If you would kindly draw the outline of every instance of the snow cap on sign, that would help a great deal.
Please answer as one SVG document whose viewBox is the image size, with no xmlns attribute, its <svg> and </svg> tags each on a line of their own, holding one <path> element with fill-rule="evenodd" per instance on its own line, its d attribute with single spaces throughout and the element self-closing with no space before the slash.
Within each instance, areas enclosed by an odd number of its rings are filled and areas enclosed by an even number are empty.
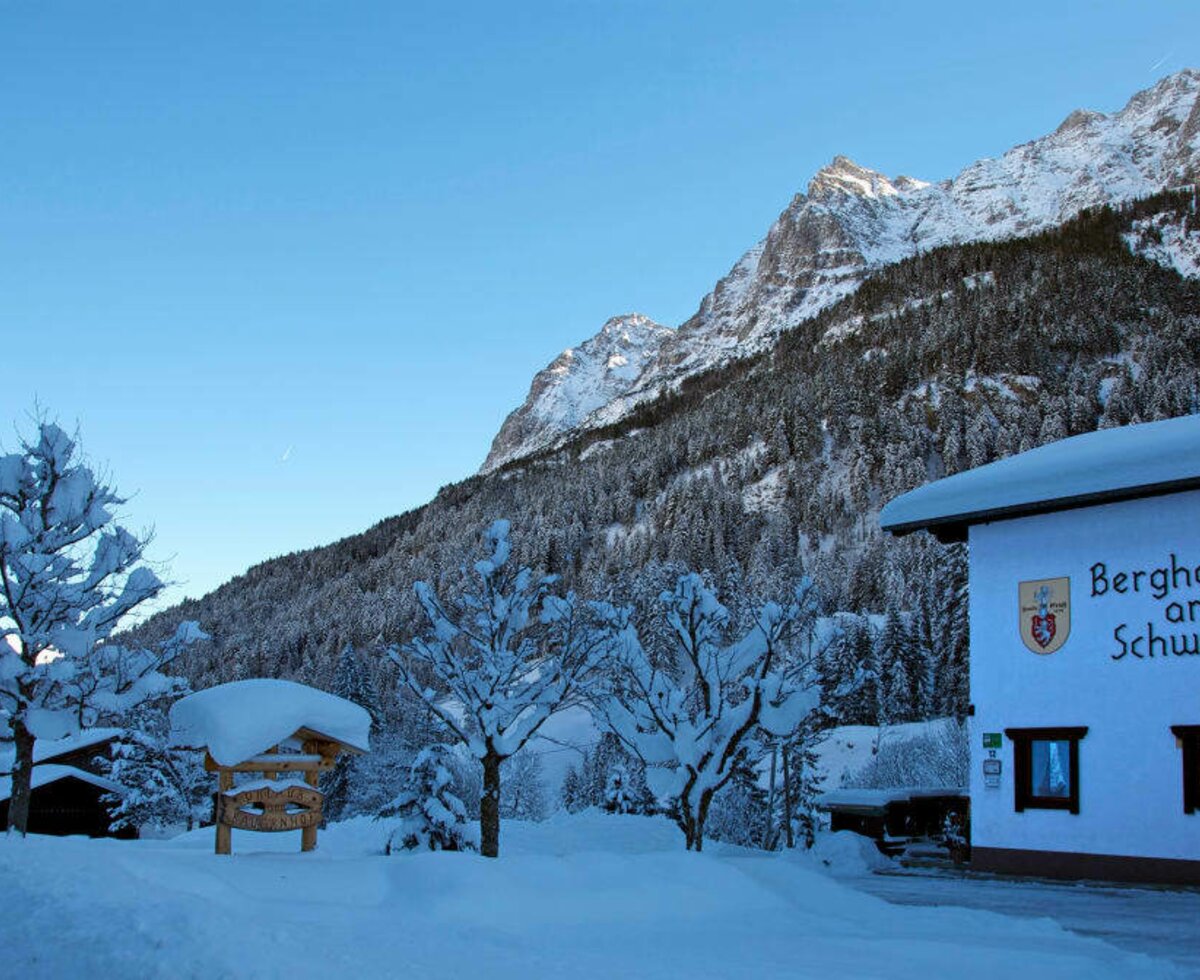
<svg viewBox="0 0 1200 980">
<path fill-rule="evenodd" d="M 951 525 L 965 525 L 1135 497 L 1148 493 L 1200 488 L 1200 416 L 1195 415 L 1092 432 L 1057 441 L 923 486 L 897 497 L 884 507 L 879 518 L 883 529 L 901 534 L 920 529 Z"/>
<path fill-rule="evenodd" d="M 303 728 L 364 752 L 369 750 L 370 715 L 365 709 L 343 698 L 291 681 L 259 678 L 232 682 L 197 692 L 179 700 L 170 711 L 172 745 L 205 748 L 219 765 L 233 766 L 265 752 Z"/>
</svg>

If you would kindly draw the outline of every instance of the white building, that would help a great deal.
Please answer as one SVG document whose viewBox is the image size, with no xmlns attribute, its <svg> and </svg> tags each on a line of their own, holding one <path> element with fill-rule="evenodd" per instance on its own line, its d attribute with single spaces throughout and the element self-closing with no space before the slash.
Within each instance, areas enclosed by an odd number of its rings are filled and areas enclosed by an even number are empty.
<svg viewBox="0 0 1200 980">
<path fill-rule="evenodd" d="M 968 541 L 970 554 L 971 828 L 973 868 L 1038 875 L 1200 883 L 1200 417 L 1193 416 L 1076 436 L 933 483 L 896 498 L 880 514 L 883 528 L 898 535 L 926 528 L 944 541 Z"/>
</svg>

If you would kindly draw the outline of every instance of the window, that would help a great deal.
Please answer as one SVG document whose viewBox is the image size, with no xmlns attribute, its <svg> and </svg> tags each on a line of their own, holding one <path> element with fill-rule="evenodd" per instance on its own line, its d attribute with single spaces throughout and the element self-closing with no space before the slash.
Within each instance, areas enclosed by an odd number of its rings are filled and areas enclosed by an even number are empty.
<svg viewBox="0 0 1200 980">
<path fill-rule="evenodd" d="M 1179 741 L 1182 749 L 1183 781 L 1183 808 L 1185 814 L 1194 814 L 1200 807 L 1200 725 L 1181 725 L 1172 727 L 1172 731 Z"/>
<path fill-rule="evenodd" d="M 1039 728 L 1007 729 L 1005 734 L 1013 741 L 1014 763 L 1014 805 L 1017 813 L 1029 809 L 1062 809 L 1077 814 L 1079 810 L 1079 742 L 1087 733 L 1087 727 Z"/>
</svg>

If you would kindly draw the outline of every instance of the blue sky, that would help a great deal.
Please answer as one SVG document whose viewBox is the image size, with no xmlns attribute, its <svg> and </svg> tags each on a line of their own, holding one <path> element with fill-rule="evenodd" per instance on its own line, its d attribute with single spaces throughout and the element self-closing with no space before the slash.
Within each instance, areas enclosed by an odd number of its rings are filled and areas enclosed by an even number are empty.
<svg viewBox="0 0 1200 980">
<path fill-rule="evenodd" d="M 64 3 L 0 4 L 0 328 L 6 381 L 0 388 L 0 440 L 36 401 L 66 423 L 79 423 L 88 450 L 129 493 L 128 522 L 157 530 L 153 557 L 169 561 L 177 595 L 197 595 L 264 558 L 335 539 L 418 504 L 477 468 L 504 416 L 523 399 L 533 372 L 615 314 L 637 310 L 674 326 L 835 153 L 887 172 L 935 179 L 1052 129 L 1076 106 L 1113 110 L 1167 72 L 1200 64 L 1195 4 L 925 4 L 564 2 L 544 4 L 252 3 Z"/>
</svg>

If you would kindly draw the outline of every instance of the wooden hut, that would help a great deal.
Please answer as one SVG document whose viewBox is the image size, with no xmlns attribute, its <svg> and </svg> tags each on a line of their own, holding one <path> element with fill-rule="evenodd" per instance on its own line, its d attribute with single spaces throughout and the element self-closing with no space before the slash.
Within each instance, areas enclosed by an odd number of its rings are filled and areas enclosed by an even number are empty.
<svg viewBox="0 0 1200 980">
<path fill-rule="evenodd" d="M 66 738 L 54 740 L 39 739 L 35 742 L 29 817 L 27 829 L 30 833 L 54 835 L 84 835 L 95 837 L 136 838 L 136 828 L 111 829 L 109 808 L 103 798 L 108 794 L 124 794 L 123 786 L 103 776 L 99 759 L 112 757 L 112 751 L 123 733 L 119 728 L 97 728 L 84 730 Z M 7 826 L 11 792 L 11 771 L 14 754 L 9 750 L 0 752 L 0 828 Z"/>
<path fill-rule="evenodd" d="M 36 834 L 136 838 L 137 832 L 131 827 L 114 832 L 110 827 L 110 813 L 102 797 L 109 793 L 123 793 L 125 789 L 116 782 L 75 767 L 51 764 L 34 766 L 32 773 L 32 790 L 27 831 Z M 7 826 L 11 791 L 11 777 L 0 777 L 0 827 Z"/>
</svg>

